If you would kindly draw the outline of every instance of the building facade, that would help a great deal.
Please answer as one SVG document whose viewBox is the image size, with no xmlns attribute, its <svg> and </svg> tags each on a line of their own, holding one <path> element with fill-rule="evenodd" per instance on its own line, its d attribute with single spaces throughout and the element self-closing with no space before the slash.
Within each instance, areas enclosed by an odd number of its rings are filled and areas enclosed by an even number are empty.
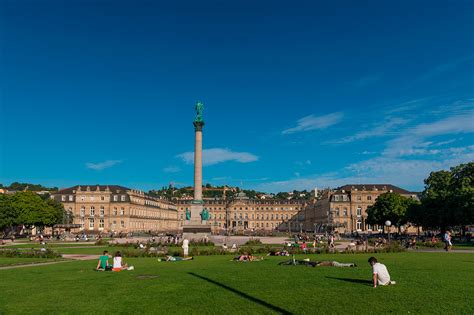
<svg viewBox="0 0 474 315">
<path fill-rule="evenodd" d="M 319 232 L 331 230 L 343 234 L 347 234 L 356 232 L 363 233 L 377 233 L 383 230 L 383 226 L 372 226 L 366 223 L 367 215 L 367 208 L 375 203 L 377 199 L 381 194 L 389 192 L 397 193 L 405 197 L 410 198 L 418 199 L 417 193 L 411 192 L 395 186 L 387 184 L 378 185 L 368 184 L 363 185 L 346 185 L 334 190 L 327 189 L 323 191 L 320 198 L 314 204 L 310 205 L 304 210 L 305 214 L 305 229 Z M 409 232 L 415 231 L 413 227 Z"/>
<path fill-rule="evenodd" d="M 208 210 L 210 214 L 210 221 L 213 233 L 222 233 L 228 229 L 235 232 L 256 231 L 299 231 L 303 228 L 304 218 L 304 213 L 300 211 L 305 208 L 306 202 L 301 200 L 269 199 L 250 199 L 243 193 L 239 193 L 234 198 L 230 199 L 219 198 L 209 199 L 204 198 L 204 208 Z M 191 200 L 187 199 L 182 199 L 177 201 L 179 223 L 180 229 L 184 225 L 186 218 L 186 209 L 190 209 L 191 204 Z"/>
<path fill-rule="evenodd" d="M 51 197 L 63 204 L 66 211 L 73 214 L 74 224 L 80 224 L 80 230 L 89 233 L 106 233 L 115 232 L 119 233 L 138 232 L 176 232 L 178 229 L 178 213 L 176 205 L 167 201 L 151 197 L 141 191 L 115 185 L 105 186 L 106 185 L 83 186 L 82 185 L 60 190 Z"/>
</svg>

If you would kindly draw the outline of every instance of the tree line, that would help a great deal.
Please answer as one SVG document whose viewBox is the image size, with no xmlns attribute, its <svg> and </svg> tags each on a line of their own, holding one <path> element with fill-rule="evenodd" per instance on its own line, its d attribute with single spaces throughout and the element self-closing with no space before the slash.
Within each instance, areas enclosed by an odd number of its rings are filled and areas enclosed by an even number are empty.
<svg viewBox="0 0 474 315">
<path fill-rule="evenodd" d="M 17 192 L 14 194 L 0 194 L 0 230 L 4 233 L 14 232 L 17 227 L 23 227 L 30 229 L 35 227 L 41 230 L 46 227 L 50 227 L 63 222 L 67 217 L 70 222 L 70 215 L 66 213 L 65 209 L 61 203 L 49 198 L 45 199 L 35 193 L 30 191 L 24 192 Z"/>
<path fill-rule="evenodd" d="M 430 173 L 429 177 L 424 180 L 425 186 L 424 190 L 421 194 L 419 201 L 414 199 L 404 197 L 395 193 L 385 193 L 379 196 L 374 204 L 367 209 L 367 224 L 373 224 L 384 225 L 385 221 L 389 220 L 394 225 L 399 228 L 408 223 L 425 229 L 434 230 L 444 230 L 454 227 L 460 227 L 464 232 L 466 226 L 474 225 L 474 162 L 472 162 L 452 167 L 449 171 L 445 170 Z"/>
</svg>

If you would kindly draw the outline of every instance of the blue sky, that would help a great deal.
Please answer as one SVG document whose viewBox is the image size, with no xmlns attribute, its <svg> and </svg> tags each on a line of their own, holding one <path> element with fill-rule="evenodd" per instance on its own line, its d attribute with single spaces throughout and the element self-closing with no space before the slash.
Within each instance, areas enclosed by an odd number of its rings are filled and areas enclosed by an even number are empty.
<svg viewBox="0 0 474 315">
<path fill-rule="evenodd" d="M 146 190 L 173 183 L 178 186 L 192 184 L 193 168 L 192 164 L 194 103 L 200 99 L 205 105 L 204 149 L 205 153 L 204 181 L 219 185 L 237 185 L 267 191 L 320 188 L 352 183 L 389 183 L 413 190 L 423 190 L 423 180 L 430 172 L 474 160 L 474 3 L 470 1 L 371 1 L 304 1 L 291 5 L 286 1 L 199 1 L 174 3 L 155 1 L 7 1 L 0 2 L 0 134 L 0 182 L 24 181 L 64 187 L 80 184 L 118 184 Z"/>
</svg>

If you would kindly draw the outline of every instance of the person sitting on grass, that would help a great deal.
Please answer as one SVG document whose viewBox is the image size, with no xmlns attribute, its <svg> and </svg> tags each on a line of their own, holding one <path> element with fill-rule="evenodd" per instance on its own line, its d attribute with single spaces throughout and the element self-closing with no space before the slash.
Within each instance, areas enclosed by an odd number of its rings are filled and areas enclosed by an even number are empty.
<svg viewBox="0 0 474 315">
<path fill-rule="evenodd" d="M 259 261 L 263 260 L 263 257 L 255 257 L 251 254 L 245 253 L 242 255 L 241 255 L 234 257 L 234 261 L 244 262 L 248 262 Z"/>
<path fill-rule="evenodd" d="M 370 257 L 368 261 L 371 266 L 372 266 L 373 282 L 373 287 L 376 288 L 378 284 L 379 285 L 383 285 L 383 286 L 392 284 L 392 285 L 397 283 L 395 281 L 391 281 L 390 276 L 388 270 L 384 264 L 378 263 L 377 259 L 374 257 Z"/>
<path fill-rule="evenodd" d="M 113 261 L 113 266 L 112 271 L 116 271 L 117 272 L 123 270 L 132 270 L 135 268 L 132 266 L 129 267 L 122 259 L 121 254 L 118 250 L 115 254 Z"/>
<path fill-rule="evenodd" d="M 99 259 L 96 269 L 97 270 L 103 271 L 107 270 L 111 270 L 108 260 L 109 259 L 108 252 L 109 251 L 105 251 L 104 250 L 103 255 L 100 256 Z"/>
</svg>

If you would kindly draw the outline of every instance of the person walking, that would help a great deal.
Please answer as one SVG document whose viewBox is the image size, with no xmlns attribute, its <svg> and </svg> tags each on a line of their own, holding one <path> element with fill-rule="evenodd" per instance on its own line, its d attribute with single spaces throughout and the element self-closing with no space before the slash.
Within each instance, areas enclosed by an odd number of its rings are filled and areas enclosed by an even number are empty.
<svg viewBox="0 0 474 315">
<path fill-rule="evenodd" d="M 183 241 L 182 247 L 183 249 L 183 256 L 186 257 L 188 256 L 189 245 L 189 241 L 185 238 Z"/>
</svg>

